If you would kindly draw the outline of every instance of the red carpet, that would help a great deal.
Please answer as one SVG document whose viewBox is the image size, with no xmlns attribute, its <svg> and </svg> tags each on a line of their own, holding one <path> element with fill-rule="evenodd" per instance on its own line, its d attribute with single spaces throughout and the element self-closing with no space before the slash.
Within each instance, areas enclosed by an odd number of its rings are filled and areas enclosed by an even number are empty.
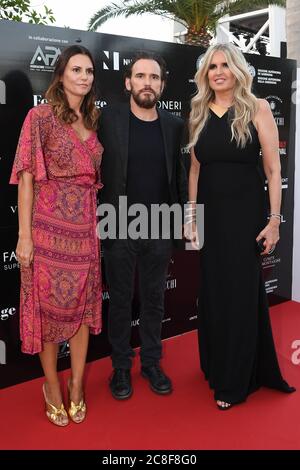
<svg viewBox="0 0 300 470">
<path fill-rule="evenodd" d="M 193 332 L 164 341 L 164 369 L 173 378 L 174 392 L 169 396 L 157 396 L 150 390 L 147 382 L 140 376 L 138 359 L 135 360 L 133 375 L 134 394 L 129 401 L 119 402 L 111 397 L 107 384 L 111 369 L 110 358 L 96 361 L 87 365 L 86 390 L 88 413 L 86 421 L 79 425 L 72 423 L 65 428 L 58 428 L 47 421 L 43 412 L 42 389 L 42 379 L 36 380 L 5 389 L 0 390 L 1 416 L 2 428 L 0 449 L 7 449 L 164 449 L 300 449 L 300 364 L 293 364 L 291 358 L 293 353 L 292 344 L 295 340 L 300 340 L 300 303 L 288 302 L 272 308 L 271 315 L 274 333 L 282 371 L 287 381 L 297 388 L 297 392 L 290 395 L 267 389 L 261 389 L 249 397 L 246 403 L 237 406 L 225 413 L 217 410 L 210 390 L 199 370 L 197 335 Z M 68 370 L 61 374 L 65 387 Z"/>
</svg>

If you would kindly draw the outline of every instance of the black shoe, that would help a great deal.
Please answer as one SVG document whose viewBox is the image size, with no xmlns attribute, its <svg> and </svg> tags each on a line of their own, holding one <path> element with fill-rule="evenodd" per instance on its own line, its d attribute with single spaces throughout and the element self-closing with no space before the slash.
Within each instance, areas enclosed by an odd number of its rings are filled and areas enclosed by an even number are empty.
<svg viewBox="0 0 300 470">
<path fill-rule="evenodd" d="M 112 395 L 115 399 L 122 400 L 129 398 L 133 392 L 131 382 L 130 369 L 115 368 L 112 377 L 109 384 Z"/>
<path fill-rule="evenodd" d="M 142 367 L 141 372 L 143 377 L 148 379 L 150 384 L 150 388 L 155 392 L 159 394 L 168 394 L 172 392 L 172 385 L 171 381 L 164 373 L 158 364 L 148 367 Z"/>
</svg>

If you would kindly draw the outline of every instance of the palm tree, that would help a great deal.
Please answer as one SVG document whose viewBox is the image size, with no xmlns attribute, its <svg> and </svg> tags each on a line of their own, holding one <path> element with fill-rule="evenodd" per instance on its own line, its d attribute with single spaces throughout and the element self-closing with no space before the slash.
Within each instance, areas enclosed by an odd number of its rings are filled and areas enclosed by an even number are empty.
<svg viewBox="0 0 300 470">
<path fill-rule="evenodd" d="M 288 58 L 295 59 L 298 61 L 298 68 L 300 65 L 300 27 L 299 29 L 300 21 L 300 4 L 299 0 L 286 0 L 286 6 L 287 10 L 286 15 L 287 40 L 287 54 Z"/>
<path fill-rule="evenodd" d="M 183 25 L 187 28 L 187 34 L 185 40 L 186 44 L 200 45 L 207 47 L 215 31 L 218 20 L 226 14 L 235 14 L 267 6 L 270 4 L 275 4 L 281 6 L 285 6 L 285 0 L 273 0 L 269 1 L 261 0 L 189 0 L 123 0 L 120 4 L 113 3 L 104 7 L 94 14 L 89 22 L 88 29 L 94 31 L 102 24 L 109 19 L 122 15 L 126 17 L 137 14 L 151 13 L 175 20 Z"/>
</svg>

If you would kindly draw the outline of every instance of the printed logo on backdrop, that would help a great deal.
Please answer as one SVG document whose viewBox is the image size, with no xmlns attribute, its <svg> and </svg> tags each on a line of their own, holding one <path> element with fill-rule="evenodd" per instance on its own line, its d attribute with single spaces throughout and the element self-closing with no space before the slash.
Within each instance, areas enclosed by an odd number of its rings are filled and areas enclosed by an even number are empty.
<svg viewBox="0 0 300 470">
<path fill-rule="evenodd" d="M 255 68 L 251 63 L 247 62 L 247 64 L 248 70 L 250 74 L 252 77 L 253 79 L 256 75 L 256 70 Z"/>
<path fill-rule="evenodd" d="M 165 290 L 171 290 L 176 289 L 177 283 L 177 279 L 175 278 L 169 278 L 171 279 L 167 279 L 166 282 Z"/>
<path fill-rule="evenodd" d="M 8 307 L 0 310 L 0 321 L 5 321 L 9 319 L 15 315 L 16 311 L 17 311 L 15 307 Z"/>
<path fill-rule="evenodd" d="M 202 64 L 205 53 L 203 53 L 197 58 L 196 63 L 196 70 L 198 71 L 200 68 Z M 248 70 L 250 74 L 253 78 L 256 76 L 256 70 L 254 66 L 248 62 L 247 61 Z"/>
<path fill-rule="evenodd" d="M 5 365 L 6 363 L 6 343 L 2 340 L 0 340 L 0 363 L 1 365 Z"/>
<path fill-rule="evenodd" d="M 291 357 L 292 363 L 295 365 L 299 365 L 300 363 L 300 340 L 294 340 L 291 346 L 292 349 L 295 349 Z"/>
<path fill-rule="evenodd" d="M 288 189 L 289 186 L 288 182 L 289 184 L 289 179 L 287 178 L 281 178 L 281 189 Z M 280 221 L 283 222 L 287 222 L 284 219 L 284 218 Z"/>
<path fill-rule="evenodd" d="M 16 226 L 18 222 L 18 206 L 13 203 L 16 201 L 11 201 L 11 202 L 4 206 L 3 208 L 2 215 L 4 219 L 7 226 L 11 226 L 16 227 Z M 1 161 L 1 156 L 0 159 Z M 0 171 L 1 173 L 1 168 Z"/>
<path fill-rule="evenodd" d="M 166 280 L 165 289 L 167 291 L 176 289 L 177 284 L 177 280 L 175 274 L 174 276 L 173 270 L 175 266 L 175 262 L 173 257 L 172 257 L 169 264 L 167 276 Z"/>
<path fill-rule="evenodd" d="M 6 104 L 6 85 L 4 81 L 2 80 L 0 80 L 0 105 L 2 104 Z"/>
<path fill-rule="evenodd" d="M 33 101 L 34 107 L 39 105 L 42 104 L 47 104 L 47 102 L 46 98 L 42 97 L 44 96 L 40 94 L 34 94 L 33 97 Z M 104 100 L 97 100 L 96 99 L 95 104 L 96 107 L 101 109 L 105 107 L 108 103 Z"/>
<path fill-rule="evenodd" d="M 176 289 L 177 287 L 177 279 L 173 271 L 174 271 L 175 267 L 175 261 L 173 257 L 172 257 L 169 264 L 168 271 L 166 279 L 165 287 L 165 291 L 172 291 Z M 165 310 L 165 315 L 162 321 L 162 324 L 164 324 L 172 321 L 172 318 L 170 314 L 172 312 L 167 312 L 167 310 Z"/>
<path fill-rule="evenodd" d="M 2 261 L 1 270 L 7 271 L 8 270 L 14 270 L 19 268 L 19 264 L 16 257 L 16 253 L 13 251 L 9 252 L 2 252 Z"/>
<path fill-rule="evenodd" d="M 281 186 L 282 190 L 284 190 L 288 189 L 288 177 L 282 177 L 281 180 Z M 264 188 L 266 192 L 268 189 L 268 182 L 269 181 L 265 180 L 265 184 Z M 286 221 L 283 216 L 281 222 L 286 222 Z"/>
<path fill-rule="evenodd" d="M 34 107 L 39 105 L 42 104 L 47 104 L 47 101 L 42 95 L 38 94 L 34 94 L 33 97 L 33 101 Z"/>
<path fill-rule="evenodd" d="M 280 84 L 282 80 L 282 76 L 281 78 L 282 73 L 280 70 L 262 69 L 257 69 L 257 83 L 263 84 L 274 85 Z"/>
<path fill-rule="evenodd" d="M 102 283 L 102 301 L 108 301 L 110 298 L 109 293 L 109 289 L 107 284 Z"/>
<path fill-rule="evenodd" d="M 285 119 L 282 115 L 282 106 L 283 102 L 281 98 L 279 96 L 275 95 L 270 95 L 265 98 L 268 101 L 277 126 L 284 126 L 285 124 Z"/>
<path fill-rule="evenodd" d="M 286 157 L 287 155 L 287 141 L 279 141 L 279 150 L 280 156 Z"/>
<path fill-rule="evenodd" d="M 202 64 L 205 53 L 205 52 L 201 54 L 197 59 L 195 65 L 195 73 L 199 70 Z M 194 77 L 188 80 L 189 83 L 194 83 Z"/>
<path fill-rule="evenodd" d="M 190 155 L 190 151 L 187 147 L 186 145 L 184 146 L 182 146 L 181 149 L 181 154 L 184 155 Z"/>
<path fill-rule="evenodd" d="M 288 189 L 288 177 L 282 177 L 281 180 L 281 187 L 282 191 Z M 284 214 L 282 214 L 281 220 L 281 224 L 284 223 L 288 222 L 287 221 Z M 265 180 L 264 190 L 267 191 L 268 191 L 268 182 L 269 181 Z M 281 156 L 280 148 L 279 151 L 279 152 Z"/>
<path fill-rule="evenodd" d="M 282 183 L 282 190 L 284 190 L 288 189 L 288 178 L 286 177 L 281 179 Z M 285 222 L 285 220 L 282 220 L 282 222 Z"/>
<path fill-rule="evenodd" d="M 197 58 L 196 63 L 196 70 L 198 71 L 200 68 L 202 64 L 205 53 L 202 54 Z"/>
<path fill-rule="evenodd" d="M 135 319 L 131 321 L 131 328 L 139 326 L 140 320 L 139 316 L 138 318 Z"/>
<path fill-rule="evenodd" d="M 270 279 L 272 280 L 265 281 L 265 285 L 266 293 L 269 294 L 275 293 L 278 288 L 278 279 Z M 272 266 L 274 266 L 273 264 Z M 263 267 L 265 267 L 264 265 Z M 270 267 L 269 265 L 268 267 Z M 279 260 L 280 262 L 280 259 Z"/>
<path fill-rule="evenodd" d="M 101 109 L 107 106 L 108 105 L 107 101 L 103 100 L 96 100 L 95 102 L 95 106 L 99 109 Z"/>
<path fill-rule="evenodd" d="M 39 41 L 52 43 L 68 45 L 69 41 L 70 40 L 66 39 L 42 36 L 37 35 L 33 36 L 34 35 L 29 34 L 28 37 L 29 40 Z"/>
<path fill-rule="evenodd" d="M 262 268 L 263 270 L 267 270 L 266 272 L 271 269 L 274 269 L 275 267 L 279 269 L 280 267 L 281 262 L 281 258 L 278 253 L 276 253 L 277 248 L 275 248 L 274 254 L 264 255 L 262 261 Z M 266 291 L 269 295 L 269 293 L 274 293 L 274 292 L 278 287 L 278 282 L 279 282 L 277 278 L 273 278 L 275 279 L 265 279 L 265 285 Z"/>
<path fill-rule="evenodd" d="M 182 106 L 182 102 L 181 101 L 177 101 L 169 100 L 167 101 L 158 101 L 157 106 L 160 109 L 169 111 L 174 115 L 181 117 Z"/>
<path fill-rule="evenodd" d="M 52 46 L 44 46 L 44 52 L 40 45 L 38 46 L 34 53 L 30 63 L 30 70 L 39 72 L 43 71 L 48 72 L 53 72 L 55 64 L 57 59 L 61 53 L 61 51 L 59 48 Z"/>
<path fill-rule="evenodd" d="M 123 68 L 127 66 L 131 61 L 133 59 L 129 58 L 121 58 L 120 56 L 120 52 L 103 50 L 104 60 L 102 60 L 102 66 L 103 70 L 107 70 L 120 71 L 121 67 Z"/>
</svg>

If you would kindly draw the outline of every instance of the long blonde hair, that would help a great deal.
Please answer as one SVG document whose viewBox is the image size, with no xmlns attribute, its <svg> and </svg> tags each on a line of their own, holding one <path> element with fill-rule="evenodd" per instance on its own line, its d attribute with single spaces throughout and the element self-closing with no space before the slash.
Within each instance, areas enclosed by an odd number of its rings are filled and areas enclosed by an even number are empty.
<svg viewBox="0 0 300 470">
<path fill-rule="evenodd" d="M 191 99 L 191 109 L 189 121 L 189 130 L 190 136 L 188 148 L 195 146 L 199 136 L 206 124 L 209 117 L 209 104 L 214 98 L 214 91 L 210 88 L 208 78 L 208 71 L 214 53 L 220 51 L 224 53 L 228 66 L 230 70 L 236 78 L 236 82 L 234 90 L 233 107 L 233 117 L 231 123 L 232 140 L 236 139 L 237 145 L 243 148 L 248 140 L 252 140 L 249 124 L 254 118 L 258 110 L 258 101 L 251 91 L 252 81 L 252 77 L 249 72 L 246 61 L 242 53 L 233 44 L 227 43 L 225 44 L 217 44 L 210 47 L 205 54 L 199 69 L 195 75 L 195 82 L 197 86 L 197 94 Z"/>
</svg>

